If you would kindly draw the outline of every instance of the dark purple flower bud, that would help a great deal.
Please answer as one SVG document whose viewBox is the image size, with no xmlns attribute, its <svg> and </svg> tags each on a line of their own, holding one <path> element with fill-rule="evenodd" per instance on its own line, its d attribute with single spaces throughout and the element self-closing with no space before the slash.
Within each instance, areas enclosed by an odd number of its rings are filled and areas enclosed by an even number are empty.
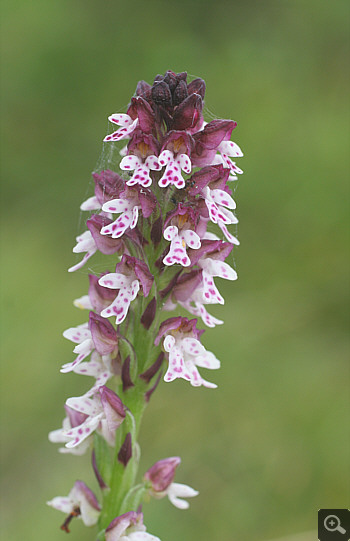
<svg viewBox="0 0 350 541">
<path fill-rule="evenodd" d="M 92 215 L 87 221 L 87 226 L 96 244 L 98 250 L 102 253 L 106 255 L 117 253 L 121 256 L 125 251 L 125 245 L 122 239 L 114 239 L 105 235 L 101 235 L 100 232 L 102 228 L 112 223 L 112 220 L 105 216 L 100 214 L 101 215 Z"/>
<path fill-rule="evenodd" d="M 122 366 L 122 371 L 121 376 L 123 387 L 123 392 L 124 392 L 128 389 L 134 386 L 134 384 L 132 381 L 130 373 L 130 356 L 127 356 Z"/>
<path fill-rule="evenodd" d="M 160 215 L 153 224 L 151 230 L 151 239 L 154 245 L 157 245 L 162 239 L 163 223 L 162 216 Z"/>
<path fill-rule="evenodd" d="M 173 103 L 176 107 L 178 105 L 188 97 L 188 91 L 187 87 L 186 82 L 182 80 L 179 83 L 175 89 L 173 95 Z"/>
<path fill-rule="evenodd" d="M 154 320 L 156 312 L 156 299 L 154 296 L 147 306 L 141 317 L 141 322 L 147 331 L 148 330 L 152 324 Z"/>
<path fill-rule="evenodd" d="M 170 89 L 167 83 L 163 80 L 161 81 L 155 81 L 152 87 L 152 98 L 155 104 L 160 105 L 166 108 L 172 106 L 172 97 Z"/>
<path fill-rule="evenodd" d="M 173 93 L 177 85 L 178 81 L 177 82 L 177 77 L 175 73 L 169 70 L 168 70 L 165 75 L 163 79 L 164 82 L 168 85 L 171 92 Z"/>
<path fill-rule="evenodd" d="M 226 141 L 230 139 L 233 129 L 237 126 L 236 122 L 229 120 L 213 120 L 205 126 L 205 128 L 201 131 L 196 133 L 193 137 L 195 141 L 195 147 L 191 155 L 191 160 L 194 165 L 199 166 L 204 166 L 213 161 L 217 148 L 222 141 Z"/>
<path fill-rule="evenodd" d="M 87 418 L 88 416 L 85 414 L 77 411 L 73 409 L 66 405 L 63 406 L 65 410 L 71 426 L 71 428 L 74 428 L 81 425 Z"/>
<path fill-rule="evenodd" d="M 107 355 L 113 352 L 118 353 L 118 341 L 117 332 L 109 321 L 105 318 L 103 318 L 94 312 L 90 312 L 89 317 L 89 327 L 95 347 L 96 351 L 101 355 Z"/>
<path fill-rule="evenodd" d="M 173 116 L 173 129 L 178 130 L 187 130 L 196 126 L 201 117 L 202 109 L 202 98 L 197 94 L 191 94 L 177 107 Z"/>
<path fill-rule="evenodd" d="M 212 166 L 207 166 L 194 173 L 191 177 L 188 182 L 189 186 L 188 192 L 192 197 L 202 192 L 205 187 L 209 185 L 211 189 L 224 189 L 230 172 L 229 168 L 225 168 L 221 165 L 216 165 Z"/>
<path fill-rule="evenodd" d="M 146 371 L 138 376 L 146 382 L 149 383 L 156 373 L 157 373 L 161 366 L 164 359 L 164 352 L 161 352 L 158 356 L 156 360 Z"/>
<path fill-rule="evenodd" d="M 127 113 L 132 119 L 139 118 L 139 127 L 143 132 L 147 133 L 151 133 L 153 129 L 155 120 L 155 116 L 153 111 L 149 103 L 148 103 L 143 97 L 139 96 L 131 99 L 131 103 L 128 109 Z"/>
<path fill-rule="evenodd" d="M 171 457 L 158 461 L 145 473 L 144 478 L 145 480 L 150 482 L 152 486 L 152 490 L 155 492 L 162 492 L 166 490 L 173 481 L 175 474 L 176 468 L 181 462 L 180 457 Z"/>
<path fill-rule="evenodd" d="M 187 85 L 188 93 L 189 94 L 195 93 L 200 95 L 203 100 L 204 98 L 206 87 L 206 85 L 204 80 L 200 78 L 197 78 L 192 81 Z"/>
<path fill-rule="evenodd" d="M 142 97 L 148 101 L 150 101 L 151 97 L 151 87 L 148 83 L 143 80 L 142 80 L 138 82 L 135 92 L 137 96 L 141 96 Z"/>
<path fill-rule="evenodd" d="M 155 196 L 151 190 L 147 188 L 141 187 L 138 188 L 139 191 L 138 193 L 139 201 L 141 206 L 142 214 L 144 218 L 149 218 L 155 209 L 157 204 L 157 200 Z"/>
<path fill-rule="evenodd" d="M 120 193 L 124 188 L 124 181 L 118 174 L 114 172 L 109 170 L 105 170 L 100 173 L 94 173 L 92 174 L 95 184 L 95 195 L 97 199 L 101 206 L 106 202 L 115 198 L 118 198 Z"/>
<path fill-rule="evenodd" d="M 126 434 L 126 436 L 124 442 L 121 447 L 118 453 L 118 461 L 124 465 L 124 467 L 126 467 L 129 461 L 132 456 L 132 441 L 131 434 L 130 432 Z"/>
<path fill-rule="evenodd" d="M 183 81 L 185 81 L 187 85 L 187 72 L 180 72 L 176 74 L 176 77 L 178 82 Z"/>
<path fill-rule="evenodd" d="M 101 399 L 101 403 L 105 413 L 108 427 L 110 431 L 114 431 L 120 426 L 124 419 L 126 415 L 124 406 L 121 400 L 116 393 L 104 385 L 100 387 L 99 386 L 98 390 Z"/>
<path fill-rule="evenodd" d="M 158 376 L 154 385 L 145 393 L 144 398 L 145 396 L 145 401 L 148 403 L 152 395 L 156 389 L 161 379 L 162 374 L 162 370 L 158 375 Z"/>
<path fill-rule="evenodd" d="M 92 467 L 99 485 L 102 490 L 106 489 L 108 487 L 107 486 L 102 477 L 99 471 L 97 466 L 95 450 L 93 450 L 91 459 L 92 461 Z"/>
<path fill-rule="evenodd" d="M 89 274 L 89 289 L 88 293 L 91 304 L 94 310 L 99 313 L 105 308 L 111 304 L 115 298 L 117 294 L 118 289 L 112 289 L 106 288 L 102 286 L 98 283 L 100 278 L 104 275 L 109 273 L 108 271 L 98 276 Z"/>
</svg>

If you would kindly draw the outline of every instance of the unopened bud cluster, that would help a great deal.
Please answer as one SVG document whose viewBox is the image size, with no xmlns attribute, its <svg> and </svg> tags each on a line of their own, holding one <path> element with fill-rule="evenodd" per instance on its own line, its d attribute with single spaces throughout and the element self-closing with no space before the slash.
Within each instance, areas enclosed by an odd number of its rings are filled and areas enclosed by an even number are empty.
<svg viewBox="0 0 350 541">
<path fill-rule="evenodd" d="M 66 414 L 61 428 L 50 433 L 49 440 L 63 444 L 59 451 L 79 455 L 91 452 L 93 470 L 101 489 L 100 502 L 83 481 L 77 481 L 67 497 L 57 497 L 47 503 L 68 515 L 61 527 L 68 532 L 71 519 L 78 517 L 88 526 L 98 524 L 100 541 L 159 540 L 145 530 L 140 505 L 151 497 L 160 498 L 167 496 L 174 505 L 182 509 L 189 507 L 186 498 L 198 495 L 194 489 L 172 481 L 181 458 L 171 457 L 158 461 L 144 475 L 140 484 L 136 480 L 140 453 L 137 438 L 142 414 L 161 377 L 168 383 L 180 377 L 194 386 L 217 387 L 202 376 L 202 369 L 219 369 L 220 361 L 200 343 L 203 330 L 197 327 L 199 322 L 210 328 L 223 323 L 207 311 L 207 305 L 225 303 L 213 279 L 236 280 L 237 274 L 225 261 L 238 241 L 228 227 L 237 223 L 231 185 L 242 172 L 233 160 L 242 156 L 241 150 L 230 138 L 236 122 L 216 119 L 206 124 L 202 112 L 206 85 L 201 78 L 187 83 L 187 74 L 169 71 L 163 76 L 157 75 L 152 86 L 143 81 L 139 82 L 126 113 L 111 114 L 108 121 L 117 129 L 105 137 L 105 145 L 113 145 L 112 151 L 122 156 L 118 172 L 106 169 L 93 174 L 94 194 L 81 204 L 81 210 L 91 212 L 86 222 L 87 230 L 78 236 L 74 252 L 82 254 L 82 259 L 68 270 L 79 270 L 98 251 L 115 264 L 98 275 L 89 274 L 88 294 L 73 301 L 77 307 L 88 310 L 87 322 L 64 331 L 64 336 L 75 344 L 73 361 L 62 365 L 61 373 L 72 372 L 93 378 L 93 385 L 83 396 L 68 398 L 65 405 Z M 192 319 L 178 315 L 168 318 L 166 312 L 186 309 Z"/>
</svg>

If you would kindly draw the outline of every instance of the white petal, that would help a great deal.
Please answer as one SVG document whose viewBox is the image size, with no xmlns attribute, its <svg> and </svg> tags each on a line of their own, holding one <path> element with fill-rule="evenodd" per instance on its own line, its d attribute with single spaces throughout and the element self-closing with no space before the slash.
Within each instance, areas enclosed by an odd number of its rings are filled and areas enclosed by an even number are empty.
<svg viewBox="0 0 350 541">
<path fill-rule="evenodd" d="M 146 532 L 131 532 L 131 533 L 118 539 L 110 537 L 107 541 L 162 541 L 157 537 L 152 535 Z"/>
<path fill-rule="evenodd" d="M 99 202 L 96 197 L 97 196 L 93 196 L 89 198 L 81 204 L 80 209 L 84 211 L 87 211 L 99 209 L 101 208 L 101 206 Z"/>
<path fill-rule="evenodd" d="M 186 509 L 189 507 L 189 503 L 181 498 L 195 497 L 200 493 L 189 486 L 182 484 L 176 483 L 172 483 L 169 487 L 167 493 L 168 493 L 168 497 L 171 503 L 176 507 L 180 509 Z"/>
<path fill-rule="evenodd" d="M 129 209 L 129 211 L 123 212 L 115 221 L 108 225 L 102 228 L 100 233 L 103 235 L 110 235 L 114 238 L 120 238 L 129 227 L 132 221 L 132 213 Z"/>
<path fill-rule="evenodd" d="M 99 280 L 99 284 L 104 287 L 112 289 L 119 289 L 123 287 L 126 287 L 130 285 L 132 280 L 131 278 L 120 273 L 108 273 L 100 278 Z"/>
<path fill-rule="evenodd" d="M 131 209 L 133 205 L 131 201 L 126 200 L 122 199 L 114 199 L 112 200 L 107 202 L 103 205 L 102 209 L 104 212 L 119 213 L 125 212 Z"/>
<path fill-rule="evenodd" d="M 94 249 L 88 252 L 84 255 L 82 260 L 75 265 L 69 268 L 68 271 L 69 272 L 73 272 L 83 267 L 87 261 L 88 260 L 92 257 L 97 250 L 97 247 L 94 248 Z"/>
<path fill-rule="evenodd" d="M 134 280 L 131 285 L 121 288 L 114 302 L 101 312 L 101 316 L 107 318 L 112 316 L 116 316 L 116 323 L 117 325 L 121 324 L 124 320 L 126 318 L 131 301 L 135 299 L 140 288 L 140 284 L 138 280 Z"/>
<path fill-rule="evenodd" d="M 108 117 L 108 120 L 120 126 L 126 127 L 131 125 L 133 121 L 129 115 L 121 113 L 117 113 L 119 114 L 113 114 Z"/>
<path fill-rule="evenodd" d="M 91 333 L 89 329 L 88 328 L 88 324 L 86 323 L 76 327 L 72 327 L 68 329 L 63 332 L 63 336 L 67 339 L 75 343 L 79 344 L 88 338 L 91 338 Z"/>
<path fill-rule="evenodd" d="M 66 405 L 71 408 L 77 411 L 86 414 L 84 415 L 94 416 L 98 414 L 102 411 L 101 401 L 98 397 L 88 398 L 84 396 L 79 396 L 77 397 L 71 397 L 66 400 Z"/>
<path fill-rule="evenodd" d="M 165 150 L 159 155 L 158 162 L 162 168 L 170 162 L 173 161 L 174 157 L 173 153 L 169 150 Z"/>
<path fill-rule="evenodd" d="M 130 229 L 132 229 L 136 227 L 138 220 L 139 212 L 139 208 L 138 206 L 134 206 L 132 210 L 133 216 L 132 221 L 130 225 Z"/>
<path fill-rule="evenodd" d="M 85 295 L 73 301 L 74 306 L 80 309 L 85 309 L 92 310 L 93 308 L 90 299 L 88 295 Z"/>
<path fill-rule="evenodd" d="M 184 362 L 184 358 L 182 352 L 178 347 L 174 346 L 171 350 L 169 354 L 169 364 L 168 369 L 164 377 L 164 381 L 168 382 L 172 381 L 177 378 L 181 378 L 185 379 L 189 381 L 190 380 L 190 376 Z"/>
<path fill-rule="evenodd" d="M 238 157 L 242 157 L 243 153 L 239 146 L 235 143 L 231 141 L 222 141 L 218 147 L 218 150 L 223 153 L 229 156 L 234 157 L 232 156 Z"/>
<path fill-rule="evenodd" d="M 191 172 L 191 161 L 189 157 L 185 154 L 181 154 L 177 156 L 176 161 L 180 166 L 183 171 L 188 174 L 192 173 Z"/>
<path fill-rule="evenodd" d="M 74 506 L 74 502 L 68 497 L 56 497 L 46 503 L 48 505 L 54 508 L 67 514 L 71 513 L 73 510 Z"/>
<path fill-rule="evenodd" d="M 217 289 L 213 280 L 212 276 L 204 270 L 202 271 L 203 279 L 203 296 L 205 304 L 214 304 L 218 303 L 220 304 L 224 304 L 224 300 L 223 298 Z"/>
<path fill-rule="evenodd" d="M 219 226 L 228 241 L 229 242 L 235 245 L 239 245 L 240 244 L 237 238 L 232 235 L 228 230 L 225 224 L 220 220 L 219 219 L 218 224 Z"/>
<path fill-rule="evenodd" d="M 221 365 L 220 362 L 211 351 L 205 351 L 204 352 L 197 356 L 194 361 L 197 366 L 203 367 L 209 369 L 219 369 Z"/>
<path fill-rule="evenodd" d="M 217 189 L 213 189 L 215 190 L 211 190 L 211 196 L 214 202 L 220 205 L 222 205 L 226 207 L 231 209 L 235 209 L 236 208 L 236 204 L 235 202 L 229 194 L 223 190 Z"/>
<path fill-rule="evenodd" d="M 237 272 L 233 269 L 225 262 L 208 258 L 206 258 L 199 261 L 199 266 L 204 269 L 205 269 L 208 274 L 215 277 L 219 277 L 230 280 L 237 280 Z"/>
<path fill-rule="evenodd" d="M 167 335 L 164 340 L 163 344 L 165 351 L 170 352 L 171 350 L 174 346 L 176 341 L 174 337 L 171 335 Z"/>
<path fill-rule="evenodd" d="M 162 168 L 160 164 L 158 163 L 158 159 L 155 155 L 151 155 L 147 157 L 145 161 L 145 164 L 149 169 L 158 171 Z"/>
<path fill-rule="evenodd" d="M 125 170 L 133 170 L 137 167 L 142 164 L 142 161 L 138 156 L 134 155 L 127 155 L 121 160 L 120 165 L 120 169 Z"/>
<path fill-rule="evenodd" d="M 170 241 L 174 239 L 178 234 L 178 228 L 175 226 L 168 226 L 165 230 L 163 235 L 166 240 Z"/>
<path fill-rule="evenodd" d="M 204 354 L 206 350 L 199 340 L 190 337 L 186 337 L 181 340 L 181 346 L 184 350 L 187 354 L 188 353 L 193 356 L 196 356 L 200 354 Z"/>
<path fill-rule="evenodd" d="M 180 233 L 180 238 L 184 239 L 188 247 L 194 249 L 199 249 L 201 245 L 201 241 L 199 235 L 193 231 L 191 230 L 185 230 Z"/>
</svg>

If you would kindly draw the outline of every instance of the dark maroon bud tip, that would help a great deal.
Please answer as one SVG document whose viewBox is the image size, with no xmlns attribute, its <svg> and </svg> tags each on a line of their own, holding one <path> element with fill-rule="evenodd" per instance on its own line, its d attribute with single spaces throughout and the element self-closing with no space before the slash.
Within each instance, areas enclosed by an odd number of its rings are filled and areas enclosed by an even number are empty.
<svg viewBox="0 0 350 541">
<path fill-rule="evenodd" d="M 149 100 L 150 97 L 151 99 L 151 85 L 150 85 L 146 82 L 143 80 L 142 80 L 138 82 L 136 89 L 136 94 L 137 96 L 141 96 L 146 99 Z"/>
<path fill-rule="evenodd" d="M 141 317 L 141 322 L 147 331 L 149 329 L 153 322 L 155 317 L 156 311 L 156 299 L 154 296 L 153 299 L 150 301 Z"/>
<path fill-rule="evenodd" d="M 146 371 L 138 376 L 146 382 L 149 383 L 150 381 L 158 371 L 160 368 L 162 364 L 165 355 L 162 351 L 158 356 L 156 360 Z"/>
<path fill-rule="evenodd" d="M 119 462 L 123 464 L 125 468 L 126 467 L 129 461 L 132 456 L 132 442 L 131 433 L 127 433 L 124 442 L 121 447 L 118 454 L 118 458 Z"/>
<path fill-rule="evenodd" d="M 123 392 L 124 392 L 128 389 L 134 386 L 134 384 L 132 381 L 130 374 L 130 356 L 128 356 L 125 360 L 122 366 L 122 371 L 121 375 L 123 387 Z"/>
<path fill-rule="evenodd" d="M 172 104 L 172 97 L 171 92 L 169 87 L 165 81 L 158 81 L 160 82 L 155 82 L 152 88 L 152 98 L 154 102 L 158 105 L 162 105 L 166 107 L 171 106 Z"/>
<path fill-rule="evenodd" d="M 176 88 L 174 92 L 173 99 L 173 104 L 175 105 L 179 105 L 182 101 L 186 99 L 188 95 L 188 92 L 186 82 L 182 80 L 183 81 L 180 81 Z"/>
<path fill-rule="evenodd" d="M 195 93 L 200 95 L 203 100 L 204 98 L 206 87 L 206 85 L 204 80 L 200 78 L 197 78 L 190 82 L 187 87 L 188 91 L 188 95 L 189 94 Z"/>
<path fill-rule="evenodd" d="M 163 225 L 162 216 L 159 216 L 152 226 L 151 233 L 151 239 L 153 243 L 153 244 L 157 245 L 162 239 L 162 231 Z"/>
<path fill-rule="evenodd" d="M 92 467 L 99 485 L 102 490 L 106 489 L 107 487 L 99 471 L 97 466 L 95 450 L 93 450 L 92 453 Z"/>
<path fill-rule="evenodd" d="M 162 374 L 162 370 L 159 374 L 155 383 L 145 394 L 145 401 L 148 403 L 153 393 L 156 389 L 160 381 Z"/>
</svg>

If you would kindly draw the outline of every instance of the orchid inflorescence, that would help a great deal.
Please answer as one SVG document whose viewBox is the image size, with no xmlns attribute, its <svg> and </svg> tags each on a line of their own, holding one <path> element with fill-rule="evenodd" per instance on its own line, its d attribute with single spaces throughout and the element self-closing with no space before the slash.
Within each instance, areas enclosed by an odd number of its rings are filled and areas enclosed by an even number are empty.
<svg viewBox="0 0 350 541">
<path fill-rule="evenodd" d="M 98 275 L 89 274 L 89 293 L 73 302 L 77 307 L 89 310 L 88 322 L 64 331 L 64 337 L 73 342 L 76 359 L 62 366 L 61 373 L 73 372 L 94 378 L 95 382 L 83 396 L 69 398 L 64 406 L 66 414 L 61 428 L 48 434 L 50 441 L 63 444 L 60 452 L 81 455 L 89 451 L 92 455 L 92 466 L 101 490 L 101 503 L 83 481 L 77 481 L 67 497 L 57 497 L 47 503 L 68 515 L 61 528 L 68 533 L 71 519 L 79 516 L 87 527 L 98 524 L 100 541 L 158 541 L 157 537 L 146 532 L 140 505 L 149 499 L 167 497 L 177 508 L 188 508 L 187 498 L 199 494 L 194 489 L 173 481 L 180 457 L 161 459 L 148 469 L 140 483 L 136 483 L 140 452 L 137 440 L 142 414 L 161 377 L 168 383 L 180 377 L 194 386 L 216 388 L 215 384 L 204 379 L 198 368 L 218 369 L 221 362 L 199 341 L 204 329 L 197 328 L 199 318 L 208 328 L 223 323 L 207 311 L 207 305 L 225 303 L 213 279 L 217 277 L 235 281 L 237 274 L 225 261 L 238 241 L 227 226 L 237 223 L 230 186 L 242 172 L 232 159 L 243 155 L 240 149 L 230 138 L 236 123 L 230 120 L 214 120 L 205 124 L 202 113 L 206 82 L 199 78 L 187 83 L 187 74 L 168 71 L 164 76 L 157 75 L 152 86 L 140 80 L 126 113 L 112 114 L 108 121 L 118 129 L 105 137 L 106 144 L 115 146 L 121 157 L 120 174 L 107 168 L 93 174 L 95 186 L 94 195 L 82 203 L 81 210 L 91 212 L 85 232 L 78 236 L 73 252 L 85 254 L 69 271 L 79 270 L 97 252 L 116 258 L 114 268 Z M 166 312 L 180 308 L 195 317 L 191 319 L 178 315 L 164 319 Z M 117 141 L 127 141 L 127 147 L 118 148 Z"/>
</svg>

